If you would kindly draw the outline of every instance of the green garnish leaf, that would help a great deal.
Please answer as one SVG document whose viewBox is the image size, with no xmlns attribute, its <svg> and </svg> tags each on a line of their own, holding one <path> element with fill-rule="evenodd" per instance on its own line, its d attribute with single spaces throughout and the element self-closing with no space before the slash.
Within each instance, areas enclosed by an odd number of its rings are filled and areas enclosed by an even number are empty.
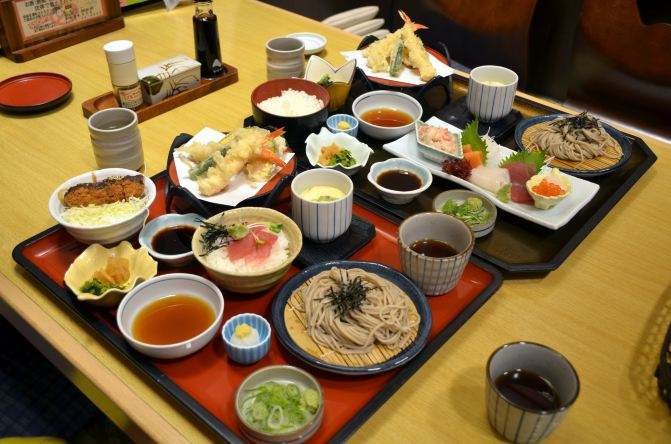
<svg viewBox="0 0 671 444">
<path fill-rule="evenodd" d="M 497 191 L 496 196 L 499 200 L 505 203 L 506 203 L 510 202 L 511 198 L 511 185 L 510 183 L 503 186 Z"/>
<path fill-rule="evenodd" d="M 330 75 L 328 74 L 324 74 L 317 83 L 318 84 L 321 86 L 326 88 L 327 87 L 333 84 L 333 82 L 330 78 Z"/>
<path fill-rule="evenodd" d="M 460 219 L 469 225 L 472 226 L 481 224 L 487 221 L 491 216 L 490 212 L 484 207 L 481 199 L 473 197 L 465 199 L 467 200 L 462 203 L 452 200 L 447 200 L 441 209 L 443 213 L 452 215 Z"/>
<path fill-rule="evenodd" d="M 535 172 L 538 174 L 545 163 L 546 153 L 542 151 L 531 151 L 521 150 L 510 155 L 501 161 L 499 166 L 503 168 L 508 165 L 515 163 L 524 163 L 533 164 L 535 167 Z"/>
<path fill-rule="evenodd" d="M 107 282 L 103 282 L 96 278 L 92 278 L 83 284 L 80 289 L 81 292 L 93 294 L 97 296 L 101 295 L 108 290 L 114 288 L 118 289 L 123 288 L 123 286 Z"/>
<path fill-rule="evenodd" d="M 269 227 L 269 230 L 275 233 L 280 233 L 282 229 L 282 224 L 278 223 L 270 223 L 268 229 Z"/>
<path fill-rule="evenodd" d="M 488 152 L 486 144 L 484 140 L 480 136 L 478 130 L 478 126 L 479 122 L 477 118 L 475 120 L 470 122 L 464 129 L 461 134 L 461 141 L 463 146 L 467 144 L 471 146 L 472 150 L 482 152 L 482 161 L 486 166 Z"/>
<path fill-rule="evenodd" d="M 350 151 L 346 149 L 341 149 L 341 151 L 332 155 L 329 162 L 330 166 L 340 164 L 346 167 L 350 167 L 356 164 L 356 159 L 352 155 Z"/>
<path fill-rule="evenodd" d="M 249 229 L 243 224 L 232 224 L 227 227 L 228 231 L 228 235 L 235 240 L 239 240 L 245 237 L 249 233 Z"/>
</svg>

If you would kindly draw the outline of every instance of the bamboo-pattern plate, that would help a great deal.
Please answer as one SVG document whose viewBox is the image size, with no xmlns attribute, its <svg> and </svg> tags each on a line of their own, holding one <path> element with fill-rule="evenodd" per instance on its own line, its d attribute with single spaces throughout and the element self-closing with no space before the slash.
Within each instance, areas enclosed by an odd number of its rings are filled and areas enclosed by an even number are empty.
<svg viewBox="0 0 671 444">
<path fill-rule="evenodd" d="M 582 161 L 573 161 L 554 158 L 551 162 L 550 165 L 559 169 L 564 172 L 577 176 L 586 177 L 594 177 L 610 173 L 625 164 L 629 158 L 632 150 L 630 141 L 619 131 L 601 120 L 599 121 L 609 135 L 618 143 L 621 153 L 619 157 L 614 157 L 600 156 Z M 533 134 L 542 127 L 542 124 L 560 117 L 565 117 L 565 114 L 553 114 L 530 118 L 522 121 L 517 126 L 515 132 L 515 140 L 519 148 L 527 150 L 530 145 L 530 139 Z"/>
<path fill-rule="evenodd" d="M 323 370 L 341 374 L 358 375 L 379 373 L 393 369 L 410 361 L 426 344 L 431 326 L 431 312 L 426 298 L 415 284 L 399 272 L 386 266 L 376 263 L 352 261 L 333 261 L 315 265 L 304 270 L 289 280 L 273 300 L 271 312 L 273 324 L 280 343 L 293 354 L 307 363 Z M 411 319 L 419 317 L 420 321 L 414 334 L 402 349 L 394 349 L 377 344 L 371 352 L 359 355 L 346 355 L 316 344 L 307 333 L 304 315 L 298 306 L 298 298 L 314 276 L 332 267 L 343 268 L 360 268 L 387 280 L 406 295 Z"/>
</svg>

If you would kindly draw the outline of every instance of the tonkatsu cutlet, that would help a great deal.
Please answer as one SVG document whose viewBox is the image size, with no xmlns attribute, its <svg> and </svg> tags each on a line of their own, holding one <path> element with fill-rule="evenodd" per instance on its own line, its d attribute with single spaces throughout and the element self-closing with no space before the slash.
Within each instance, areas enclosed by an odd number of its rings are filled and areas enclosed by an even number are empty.
<svg viewBox="0 0 671 444">
<path fill-rule="evenodd" d="M 66 207 L 74 207 L 87 206 L 92 204 L 97 205 L 107 204 L 126 200 L 131 197 L 142 198 L 145 193 L 144 181 L 141 175 L 110 178 L 98 182 L 79 184 L 68 189 L 63 198 L 63 202 Z"/>
</svg>

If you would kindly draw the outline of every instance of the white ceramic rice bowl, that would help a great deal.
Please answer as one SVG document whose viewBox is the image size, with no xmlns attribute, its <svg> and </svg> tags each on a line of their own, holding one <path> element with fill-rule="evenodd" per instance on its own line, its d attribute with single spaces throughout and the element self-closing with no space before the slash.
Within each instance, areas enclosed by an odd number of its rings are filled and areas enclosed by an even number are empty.
<svg viewBox="0 0 671 444">
<path fill-rule="evenodd" d="M 97 243 L 105 245 L 114 243 L 128 238 L 139 231 L 143 226 L 149 214 L 149 208 L 157 195 L 155 185 L 151 179 L 135 171 L 121 168 L 109 168 L 89 172 L 76 176 L 59 185 L 50 197 L 48 205 L 51 216 L 61 225 L 78 241 L 85 244 Z M 92 227 L 84 227 L 66 222 L 61 215 L 64 208 L 59 196 L 74 185 L 92 182 L 93 174 L 98 181 L 111 177 L 131 175 L 141 175 L 144 181 L 146 198 L 146 202 L 142 209 L 137 213 L 124 220 L 108 225 Z"/>
</svg>

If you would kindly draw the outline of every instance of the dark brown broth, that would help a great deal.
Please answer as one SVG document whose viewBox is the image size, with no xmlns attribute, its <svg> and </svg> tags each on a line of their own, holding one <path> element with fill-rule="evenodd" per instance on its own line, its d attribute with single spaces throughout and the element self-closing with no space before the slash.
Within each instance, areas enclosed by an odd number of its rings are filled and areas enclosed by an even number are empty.
<svg viewBox="0 0 671 444">
<path fill-rule="evenodd" d="M 398 127 L 407 125 L 413 122 L 412 116 L 405 112 L 391 108 L 377 108 L 368 110 L 361 114 L 361 119 L 370 124 L 385 127 Z"/>
<path fill-rule="evenodd" d="M 191 245 L 193 236 L 195 232 L 195 228 L 188 226 L 181 225 L 181 226 L 168 227 L 160 230 L 152 237 L 151 244 L 153 250 L 160 254 L 173 255 L 182 254 L 191 251 Z"/>
<path fill-rule="evenodd" d="M 432 239 L 424 239 L 413 242 L 410 246 L 411 249 L 417 253 L 436 258 L 445 258 L 457 255 L 459 252 L 450 245 L 444 242 Z"/>
<path fill-rule="evenodd" d="M 398 169 L 400 170 L 390 170 L 382 172 L 381 174 L 377 176 L 376 180 L 379 185 L 385 188 L 396 191 L 411 191 L 419 189 L 422 185 L 422 181 L 418 176 L 411 172 Z"/>
<path fill-rule="evenodd" d="M 538 411 L 548 411 L 555 410 L 561 406 L 561 401 L 559 395 L 550 382 L 541 376 L 533 372 L 521 369 L 515 369 L 504 373 L 496 378 L 495 385 L 503 397 L 512 403 L 524 409 Z"/>
</svg>

